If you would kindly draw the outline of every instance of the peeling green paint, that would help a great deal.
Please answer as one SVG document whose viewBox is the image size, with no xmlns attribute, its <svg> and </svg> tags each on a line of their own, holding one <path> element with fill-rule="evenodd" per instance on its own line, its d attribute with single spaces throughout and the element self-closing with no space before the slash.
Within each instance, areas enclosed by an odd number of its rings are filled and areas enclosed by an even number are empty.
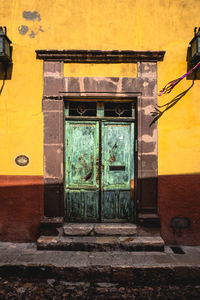
<svg viewBox="0 0 200 300">
<path fill-rule="evenodd" d="M 130 199 L 130 180 L 134 178 L 134 156 L 133 152 L 134 146 L 134 123 L 116 122 L 103 122 L 102 127 L 102 189 L 103 193 L 102 198 L 102 221 L 111 220 L 128 220 L 132 219 L 133 213 L 133 206 L 132 199 Z"/>
<path fill-rule="evenodd" d="M 99 154 L 99 143 L 98 139 L 99 131 L 99 123 L 95 121 L 88 121 L 83 122 L 79 121 L 67 121 L 66 124 L 66 194 L 67 216 L 71 221 L 76 220 L 86 221 L 87 220 L 94 221 L 98 219 L 99 183 L 97 175 L 98 171 L 98 167 L 95 162 L 98 160 Z"/>
<path fill-rule="evenodd" d="M 66 176 L 65 180 L 66 196 L 66 210 L 67 220 L 74 221 L 88 222 L 90 221 L 95 222 L 102 221 L 106 222 L 115 221 L 128 221 L 133 219 L 133 200 L 130 196 L 130 180 L 134 178 L 134 124 L 129 122 L 110 122 L 106 121 L 102 123 L 98 121 L 66 121 L 66 142 L 65 146 L 66 156 Z"/>
</svg>

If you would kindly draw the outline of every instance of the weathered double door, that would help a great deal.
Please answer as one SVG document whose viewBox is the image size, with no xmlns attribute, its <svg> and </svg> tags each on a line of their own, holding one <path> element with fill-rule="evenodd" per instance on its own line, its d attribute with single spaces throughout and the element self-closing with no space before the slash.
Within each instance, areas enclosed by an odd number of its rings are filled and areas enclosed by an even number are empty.
<svg viewBox="0 0 200 300">
<path fill-rule="evenodd" d="M 66 141 L 65 150 L 66 174 L 65 178 L 66 216 L 67 221 L 76 222 L 122 222 L 133 221 L 134 209 L 134 200 L 131 191 L 131 183 L 134 177 L 134 123 L 130 122 L 108 121 L 88 121 L 66 120 Z"/>
</svg>

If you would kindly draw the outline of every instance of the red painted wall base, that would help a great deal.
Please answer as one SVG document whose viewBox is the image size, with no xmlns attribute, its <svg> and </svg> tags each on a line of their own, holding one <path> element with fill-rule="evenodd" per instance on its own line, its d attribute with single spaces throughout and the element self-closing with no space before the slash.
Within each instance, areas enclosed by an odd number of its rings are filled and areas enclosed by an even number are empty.
<svg viewBox="0 0 200 300">
<path fill-rule="evenodd" d="M 158 208 L 161 219 L 161 235 L 167 244 L 192 245 L 200 245 L 200 175 L 167 175 L 158 177 Z M 21 242 L 31 242 L 36 240 L 38 235 L 40 222 L 44 214 L 43 185 L 43 176 L 0 176 L 0 241 Z M 191 223 L 188 229 L 184 229 L 179 232 L 171 227 L 171 220 L 175 217 L 185 217 L 189 218 Z"/>
<path fill-rule="evenodd" d="M 161 234 L 163 238 L 167 244 L 192 245 L 200 245 L 200 174 L 195 175 L 171 175 L 159 176 L 158 181 L 158 202 L 159 214 L 161 218 Z M 174 231 L 170 224 L 173 217 L 185 217 L 189 218 L 191 223 L 188 229 L 182 229 L 179 233 L 178 230 Z"/>
<path fill-rule="evenodd" d="M 0 176 L 0 241 L 21 242 L 30 242 L 35 241 L 38 235 L 40 221 L 42 218 L 44 213 L 43 204 L 43 176 Z"/>
</svg>

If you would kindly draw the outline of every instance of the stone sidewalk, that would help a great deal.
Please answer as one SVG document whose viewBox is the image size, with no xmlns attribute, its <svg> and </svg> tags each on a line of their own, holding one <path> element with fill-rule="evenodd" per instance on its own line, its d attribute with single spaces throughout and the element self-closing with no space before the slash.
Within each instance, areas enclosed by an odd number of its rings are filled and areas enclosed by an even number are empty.
<svg viewBox="0 0 200 300">
<path fill-rule="evenodd" d="M 36 278 L 53 278 L 75 282 L 89 281 L 98 282 L 122 282 L 126 283 L 131 282 L 140 285 L 147 285 L 166 284 L 166 280 L 168 284 L 200 284 L 200 247 L 195 247 L 183 246 L 181 247 L 185 254 L 174 254 L 170 247 L 166 246 L 164 252 L 91 252 L 69 251 L 38 251 L 35 244 L 13 243 L 0 243 L 0 277 L 7 277 L 14 276 Z"/>
<path fill-rule="evenodd" d="M 170 247 L 165 247 L 165 252 L 128 252 L 124 251 L 112 252 L 48 251 L 38 251 L 35 244 L 0 243 L 0 300 L 22 300 L 34 300 L 49 299 L 58 300 L 62 299 L 99 300 L 120 299 L 155 300 L 182 300 L 200 300 L 200 247 L 181 247 L 185 254 L 174 254 Z"/>
</svg>

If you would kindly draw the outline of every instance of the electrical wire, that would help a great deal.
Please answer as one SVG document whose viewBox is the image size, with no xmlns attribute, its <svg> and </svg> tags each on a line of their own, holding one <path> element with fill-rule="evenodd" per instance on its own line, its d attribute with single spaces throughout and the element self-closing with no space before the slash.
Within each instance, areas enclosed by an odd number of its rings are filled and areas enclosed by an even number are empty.
<svg viewBox="0 0 200 300">
<path fill-rule="evenodd" d="M 184 78 L 192 73 L 199 68 L 200 64 L 200 62 L 198 62 L 194 67 L 182 76 L 177 79 L 171 81 L 165 85 L 163 89 L 159 92 L 159 96 L 162 96 L 164 94 L 169 94 L 178 83 Z"/>
</svg>

